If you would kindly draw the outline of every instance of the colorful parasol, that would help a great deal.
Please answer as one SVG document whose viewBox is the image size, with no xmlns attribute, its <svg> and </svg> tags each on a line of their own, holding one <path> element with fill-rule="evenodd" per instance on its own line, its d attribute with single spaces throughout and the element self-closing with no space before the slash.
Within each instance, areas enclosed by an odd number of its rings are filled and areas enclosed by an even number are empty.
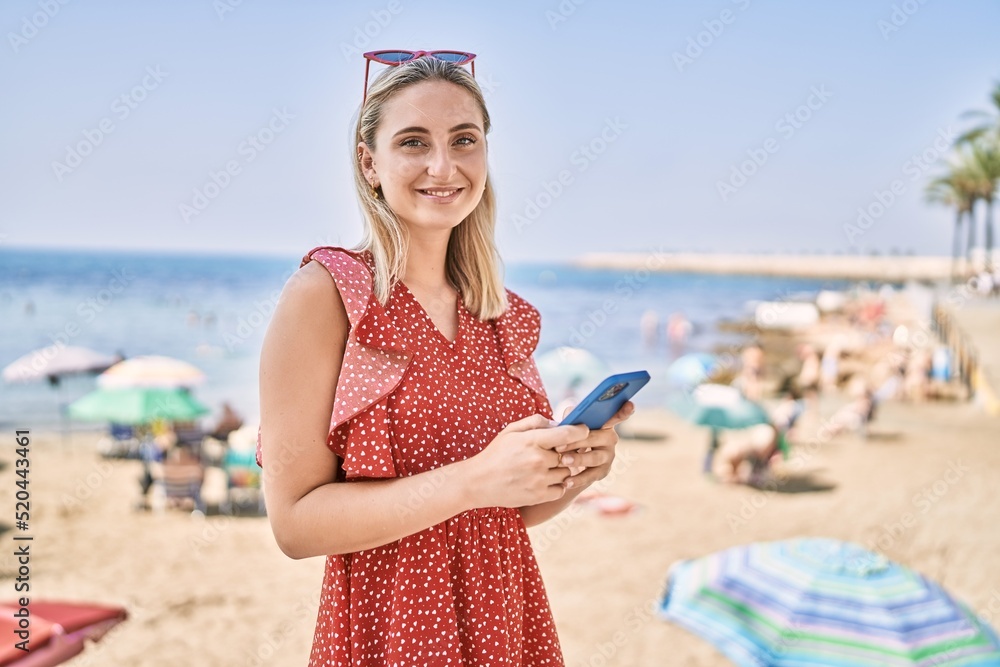
<svg viewBox="0 0 1000 667">
<path fill-rule="evenodd" d="M 201 370 L 187 362 L 164 356 L 148 355 L 133 357 L 120 362 L 109 368 L 97 378 L 97 383 L 101 388 L 110 389 L 135 387 L 164 388 L 191 387 L 202 383 L 205 377 Z"/>
<path fill-rule="evenodd" d="M 170 421 L 190 421 L 209 412 L 208 408 L 199 402 L 184 389 L 130 388 L 132 389 L 100 389 L 84 396 L 68 406 L 70 416 L 76 419 L 88 421 L 104 421 L 119 424 L 147 424 L 159 419 Z"/>
<path fill-rule="evenodd" d="M 707 639 L 738 666 L 755 667 L 829 666 L 834 667 L 958 667 L 1000 666 L 1000 641 L 992 629 L 939 586 L 919 574 L 854 544 L 819 537 L 739 546 L 701 558 L 678 562 L 671 568 L 667 592 L 660 606 L 661 616 Z"/>
<path fill-rule="evenodd" d="M 762 406 L 745 398 L 735 387 L 716 384 L 701 384 L 689 392 L 678 392 L 671 396 L 667 406 L 674 412 L 691 423 L 711 428 L 711 440 L 704 464 L 704 472 L 710 473 L 714 455 L 719 446 L 718 433 L 720 429 L 740 429 L 761 424 L 769 423 L 769 416 Z"/>
</svg>

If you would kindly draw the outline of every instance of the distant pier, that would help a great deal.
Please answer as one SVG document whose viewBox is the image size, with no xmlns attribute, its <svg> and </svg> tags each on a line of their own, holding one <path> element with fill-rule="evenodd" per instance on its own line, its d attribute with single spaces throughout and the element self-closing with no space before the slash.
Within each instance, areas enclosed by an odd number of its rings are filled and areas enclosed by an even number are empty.
<svg viewBox="0 0 1000 667">
<path fill-rule="evenodd" d="M 921 256 L 878 256 L 775 254 L 719 254 L 673 253 L 650 248 L 650 252 L 610 253 L 590 253 L 582 255 L 571 262 L 574 266 L 629 271 L 647 270 L 661 272 L 693 273 L 727 275 L 745 275 L 847 280 L 871 280 L 883 282 L 936 281 L 949 279 L 953 261 L 947 257 Z"/>
</svg>

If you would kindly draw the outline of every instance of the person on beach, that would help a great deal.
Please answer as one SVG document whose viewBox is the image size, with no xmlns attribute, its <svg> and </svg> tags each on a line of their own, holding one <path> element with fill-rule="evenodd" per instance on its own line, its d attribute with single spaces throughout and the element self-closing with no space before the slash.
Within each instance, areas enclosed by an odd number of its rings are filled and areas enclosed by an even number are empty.
<svg viewBox="0 0 1000 667">
<path fill-rule="evenodd" d="M 782 397 L 780 403 L 769 413 L 769 422 L 731 432 L 716 457 L 715 473 L 719 480 L 729 483 L 741 483 L 756 486 L 764 482 L 774 460 L 789 456 L 788 440 L 790 432 L 803 412 L 802 396 L 789 377 L 781 386 Z"/>
<path fill-rule="evenodd" d="M 761 401 L 763 394 L 764 352 L 758 343 L 751 343 L 740 352 L 740 370 L 732 384 L 739 388 L 744 397 L 752 401 Z"/>
<path fill-rule="evenodd" d="M 211 435 L 214 438 L 221 441 L 225 441 L 229 434 L 243 426 L 243 419 L 235 410 L 229 402 L 222 402 L 222 413 Z"/>
<path fill-rule="evenodd" d="M 261 423 L 257 456 L 263 472 L 267 513 L 277 545 L 289 558 L 327 557 L 309 665 L 324 665 L 564 665 L 559 640 L 526 528 L 558 515 L 582 491 L 610 472 L 618 437 L 613 427 L 633 414 L 631 401 L 600 429 L 557 425 L 532 355 L 539 341 L 540 312 L 504 285 L 494 239 L 495 197 L 487 166 L 487 136 L 491 124 L 481 90 L 464 65 L 475 56 L 455 52 L 375 52 L 364 56 L 389 65 L 366 90 L 355 132 L 354 182 L 365 222 L 365 238 L 356 248 L 324 247 L 310 251 L 284 288 L 265 336 L 260 363 Z"/>
<path fill-rule="evenodd" d="M 677 358 L 683 355 L 689 338 L 693 330 L 693 326 L 682 312 L 674 312 L 669 317 L 666 327 L 666 335 L 670 348 L 670 352 L 673 358 Z"/>
</svg>

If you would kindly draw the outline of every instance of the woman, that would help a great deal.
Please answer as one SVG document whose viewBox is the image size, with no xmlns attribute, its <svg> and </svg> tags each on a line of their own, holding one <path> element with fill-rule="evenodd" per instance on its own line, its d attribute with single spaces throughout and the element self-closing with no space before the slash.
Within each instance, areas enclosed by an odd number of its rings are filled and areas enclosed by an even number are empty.
<svg viewBox="0 0 1000 667">
<path fill-rule="evenodd" d="M 263 466 L 268 514 L 278 546 L 291 558 L 328 556 L 310 665 L 563 665 L 549 606 L 525 529 L 558 514 L 587 486 L 608 475 L 618 437 L 612 427 L 634 411 L 630 402 L 601 430 L 555 425 L 533 358 L 541 321 L 536 309 L 503 286 L 494 242 L 495 200 L 488 174 L 486 140 L 491 121 L 476 81 L 461 66 L 419 53 L 413 60 L 384 71 L 367 91 L 356 130 L 355 182 L 366 224 L 366 236 L 358 249 L 320 248 L 310 252 L 282 292 L 264 342 L 260 367 L 261 427 L 259 462 Z"/>
</svg>

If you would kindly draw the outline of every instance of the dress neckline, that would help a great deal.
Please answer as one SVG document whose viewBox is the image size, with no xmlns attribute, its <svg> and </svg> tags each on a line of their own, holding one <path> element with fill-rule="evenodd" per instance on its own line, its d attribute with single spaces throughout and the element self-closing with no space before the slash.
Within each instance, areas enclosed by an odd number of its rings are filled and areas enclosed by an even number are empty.
<svg viewBox="0 0 1000 667">
<path fill-rule="evenodd" d="M 454 340 L 449 340 L 433 321 L 429 314 L 410 289 L 405 284 L 402 280 L 398 280 L 397 283 L 412 302 L 420 314 L 425 324 L 442 343 L 450 348 L 454 348 L 461 339 L 464 327 L 464 319 L 463 312 L 465 309 L 461 293 L 458 294 L 456 301 L 456 309 L 458 326 Z"/>
</svg>

